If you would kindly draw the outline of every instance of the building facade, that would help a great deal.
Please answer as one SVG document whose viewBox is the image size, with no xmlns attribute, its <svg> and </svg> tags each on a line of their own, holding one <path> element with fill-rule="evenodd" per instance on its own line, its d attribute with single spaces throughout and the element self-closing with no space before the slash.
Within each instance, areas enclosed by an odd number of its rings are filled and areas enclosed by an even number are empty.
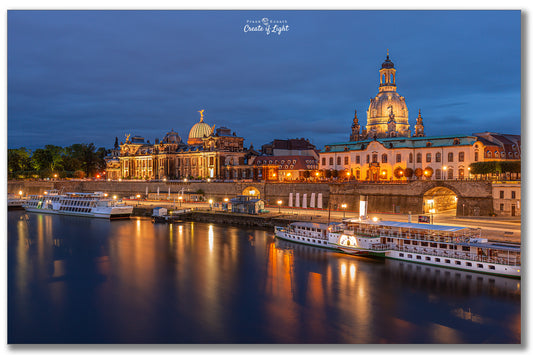
<svg viewBox="0 0 533 355">
<path fill-rule="evenodd" d="M 200 121 L 191 128 L 188 136 L 187 143 L 183 142 L 178 133 L 173 131 L 167 133 L 161 141 L 157 140 L 154 144 L 145 141 L 143 137 L 126 135 L 126 140 L 116 147 L 107 159 L 107 177 L 112 180 L 129 179 L 141 179 L 145 180 L 160 179 L 254 179 L 254 170 L 250 164 L 250 159 L 258 155 L 252 148 L 246 149 L 243 144 L 244 138 L 238 136 L 227 127 L 216 128 L 205 123 L 202 109 Z"/>
<path fill-rule="evenodd" d="M 520 160 L 521 144 L 519 135 L 507 135 L 488 132 L 471 135 L 426 137 L 421 113 L 419 109 L 413 135 L 408 120 L 408 111 L 405 99 L 396 92 L 396 70 L 387 52 L 387 57 L 379 71 L 380 77 L 379 91 L 376 97 L 371 99 L 367 114 L 367 127 L 361 130 L 356 111 L 348 142 L 326 145 L 319 155 L 320 171 L 336 171 L 337 176 L 342 179 L 353 179 L 365 181 L 386 181 L 416 179 L 435 179 L 439 180 L 471 178 L 470 163 L 497 160 Z"/>
</svg>

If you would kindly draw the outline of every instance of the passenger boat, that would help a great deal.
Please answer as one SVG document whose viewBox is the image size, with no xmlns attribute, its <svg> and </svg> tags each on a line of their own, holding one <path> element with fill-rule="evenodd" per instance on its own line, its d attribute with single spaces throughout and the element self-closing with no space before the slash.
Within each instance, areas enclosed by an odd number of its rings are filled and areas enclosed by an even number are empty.
<svg viewBox="0 0 533 355">
<path fill-rule="evenodd" d="M 328 241 L 330 245 L 350 254 L 377 256 L 431 265 L 504 276 L 520 277 L 521 261 L 521 250 L 519 245 L 506 243 L 489 243 L 487 239 L 481 238 L 481 230 L 467 227 L 398 222 L 392 221 L 376 221 L 368 219 L 349 219 L 343 221 L 344 229 L 328 232 Z"/>
<path fill-rule="evenodd" d="M 7 202 L 8 210 L 16 210 L 23 209 L 23 204 L 25 203 L 25 199 L 18 197 L 13 196 L 15 195 L 8 195 L 8 200 Z"/>
<path fill-rule="evenodd" d="M 69 192 L 71 193 L 60 194 L 58 190 L 48 190 L 42 195 L 33 195 L 28 198 L 23 206 L 27 212 L 34 212 L 54 214 L 78 216 L 115 219 L 122 218 L 129 218 L 133 210 L 133 206 L 127 206 L 119 201 L 109 198 L 103 192 L 85 193 Z"/>
<path fill-rule="evenodd" d="M 334 223 L 326 224 L 322 223 L 300 222 L 294 222 L 285 227 L 275 226 L 275 234 L 278 238 L 294 242 L 327 248 L 332 248 L 328 241 L 328 232 L 331 230 L 336 230 L 342 224 L 338 223 Z"/>
</svg>

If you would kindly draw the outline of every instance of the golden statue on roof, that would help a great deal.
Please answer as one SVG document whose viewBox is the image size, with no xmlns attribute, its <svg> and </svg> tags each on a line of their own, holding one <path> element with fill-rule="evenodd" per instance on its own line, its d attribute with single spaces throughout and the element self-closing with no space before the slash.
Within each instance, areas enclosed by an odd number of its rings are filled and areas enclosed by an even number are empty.
<svg viewBox="0 0 533 355">
<path fill-rule="evenodd" d="M 201 115 L 200 123 L 201 122 L 203 122 L 203 117 L 204 119 L 203 115 L 204 109 L 198 111 Z"/>
</svg>

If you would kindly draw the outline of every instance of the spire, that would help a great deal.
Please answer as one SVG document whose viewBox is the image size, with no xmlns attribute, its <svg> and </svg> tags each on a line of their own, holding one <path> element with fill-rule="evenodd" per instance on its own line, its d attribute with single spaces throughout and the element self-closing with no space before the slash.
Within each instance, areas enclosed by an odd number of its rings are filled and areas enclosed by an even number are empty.
<svg viewBox="0 0 533 355">
<path fill-rule="evenodd" d="M 423 137 L 425 136 L 424 129 L 423 120 L 421 115 L 421 111 L 419 108 L 419 111 L 415 127 L 415 137 Z"/>
</svg>

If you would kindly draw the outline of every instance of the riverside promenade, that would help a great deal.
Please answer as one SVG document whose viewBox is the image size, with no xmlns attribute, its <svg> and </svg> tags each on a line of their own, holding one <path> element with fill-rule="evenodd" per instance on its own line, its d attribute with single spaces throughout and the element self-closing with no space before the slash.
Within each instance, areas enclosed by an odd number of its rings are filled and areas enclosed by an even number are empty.
<svg viewBox="0 0 533 355">
<path fill-rule="evenodd" d="M 268 212 L 255 215 L 238 214 L 224 211 L 219 207 L 210 206 L 209 202 L 184 202 L 180 203 L 169 200 L 133 200 L 125 200 L 126 204 L 133 205 L 144 211 L 144 216 L 149 215 L 152 208 L 157 207 L 166 207 L 170 209 L 191 209 L 198 214 L 187 218 L 204 222 L 209 220 L 211 214 L 213 221 L 226 219 L 228 223 L 242 224 L 249 225 L 254 218 L 256 226 L 269 227 L 274 223 L 286 224 L 296 221 L 306 221 L 324 223 L 331 221 L 339 222 L 344 218 L 358 218 L 358 213 L 351 211 L 346 211 L 319 209 L 309 209 L 292 207 L 270 206 L 265 207 Z M 433 215 L 433 224 L 451 225 L 475 228 L 481 228 L 483 237 L 493 241 L 521 243 L 521 222 L 520 217 L 455 217 L 451 211 Z M 368 213 L 369 218 L 375 217 L 385 220 L 404 222 L 409 222 L 409 214 L 373 213 Z M 411 215 L 411 221 L 416 223 L 419 215 Z M 217 218 L 223 214 L 224 218 Z"/>
</svg>

